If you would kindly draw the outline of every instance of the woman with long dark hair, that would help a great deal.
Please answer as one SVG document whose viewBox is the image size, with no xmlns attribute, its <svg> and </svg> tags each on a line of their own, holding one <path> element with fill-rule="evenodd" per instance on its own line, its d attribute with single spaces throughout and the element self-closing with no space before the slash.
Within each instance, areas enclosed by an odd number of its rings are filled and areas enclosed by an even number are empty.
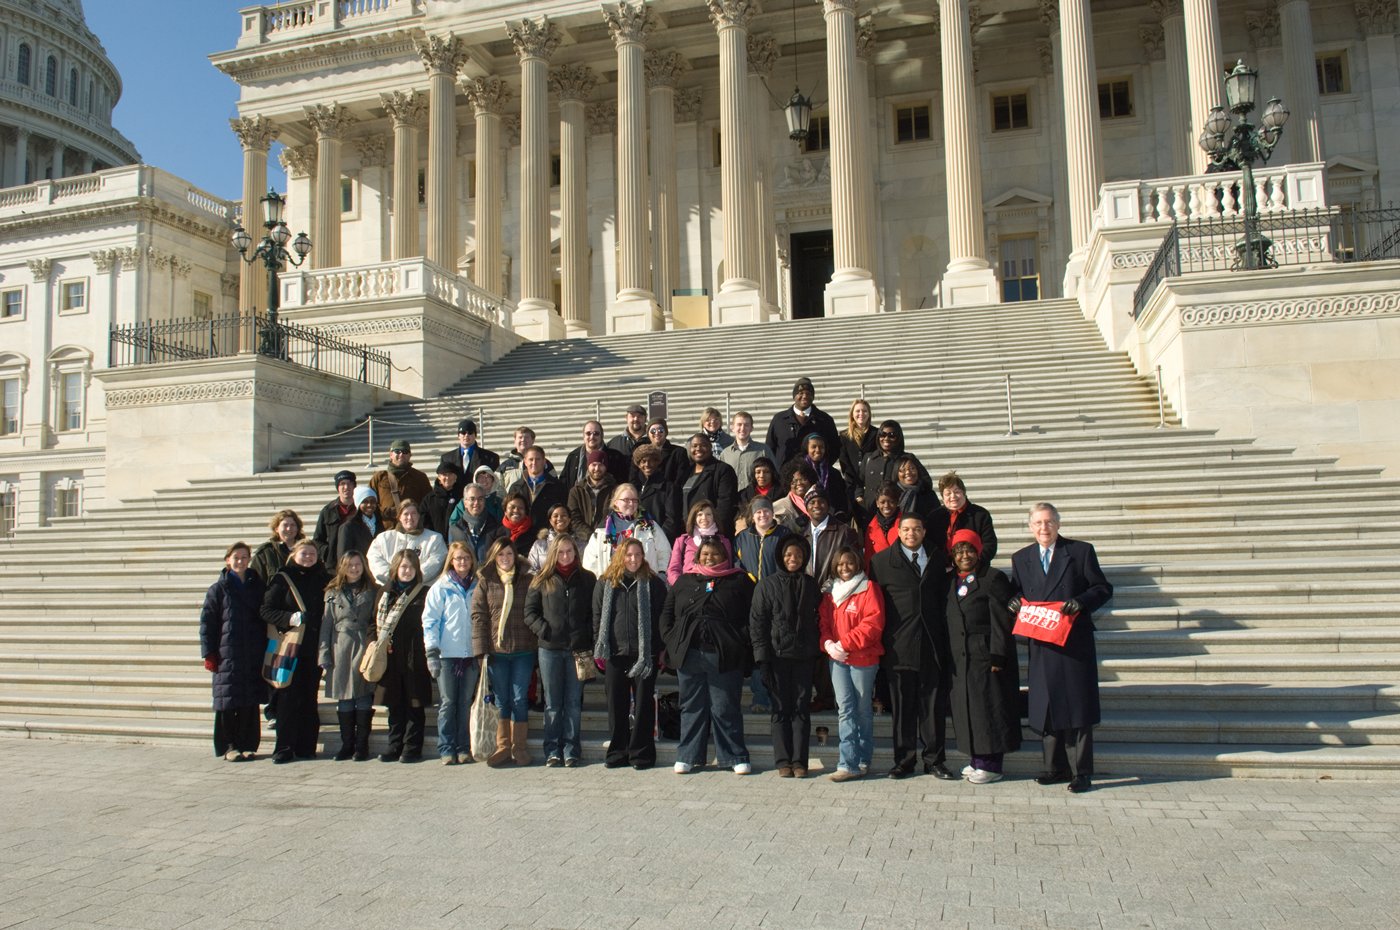
<svg viewBox="0 0 1400 930">
<path fill-rule="evenodd" d="M 422 759 L 426 710 L 432 699 L 432 687 L 427 663 L 422 626 L 424 605 L 428 588 L 421 566 L 419 552 L 414 549 L 401 549 L 393 557 L 389 565 L 388 579 L 378 600 L 375 619 L 376 637 L 390 637 L 390 649 L 387 668 L 377 690 L 378 701 L 387 707 L 389 744 L 385 753 L 379 757 L 382 762 L 414 763 Z"/>
<path fill-rule="evenodd" d="M 593 606 L 594 657 L 604 662 L 604 685 L 607 695 L 610 738 L 605 763 L 611 769 L 630 764 L 637 770 L 652 768 L 657 757 L 654 737 L 657 658 L 662 648 L 658 623 L 667 597 L 667 586 L 647 562 L 645 545 L 634 537 L 621 542 L 594 589 Z"/>
</svg>

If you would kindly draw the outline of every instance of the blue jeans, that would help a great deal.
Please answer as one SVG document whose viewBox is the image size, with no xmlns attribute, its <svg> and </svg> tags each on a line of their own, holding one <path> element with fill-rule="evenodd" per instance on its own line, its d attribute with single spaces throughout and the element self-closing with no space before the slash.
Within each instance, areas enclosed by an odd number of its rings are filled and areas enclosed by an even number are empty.
<svg viewBox="0 0 1400 930">
<path fill-rule="evenodd" d="M 763 682 L 759 670 L 755 669 L 749 677 L 749 682 L 753 704 L 771 708 L 773 702 L 770 694 Z"/>
<path fill-rule="evenodd" d="M 491 691 L 495 697 L 501 720 L 525 723 L 528 719 L 529 706 L 528 692 L 535 662 L 535 652 L 524 652 L 504 655 L 492 655 L 488 661 L 488 672 Z"/>
<path fill-rule="evenodd" d="M 740 671 L 719 672 L 717 653 L 690 648 L 678 673 L 681 720 L 677 759 L 696 767 L 704 765 L 707 760 L 710 731 L 713 726 L 719 766 L 728 767 L 750 761 L 744 739 L 741 694 L 744 676 Z"/>
<path fill-rule="evenodd" d="M 540 648 L 538 652 L 539 666 L 545 701 L 543 733 L 543 749 L 547 757 L 581 758 L 580 724 L 583 683 L 578 680 L 573 653 L 568 650 Z"/>
<path fill-rule="evenodd" d="M 869 766 L 873 755 L 873 719 L 872 696 L 878 665 L 855 667 L 831 660 L 831 676 L 838 707 L 839 756 L 838 770 L 859 774 L 862 765 Z"/>
<path fill-rule="evenodd" d="M 351 713 L 357 710 L 368 710 L 372 709 L 373 703 L 373 691 L 353 699 L 341 699 L 337 701 L 337 713 Z"/>
<path fill-rule="evenodd" d="M 443 658 L 437 681 L 440 698 L 437 717 L 438 737 L 437 747 L 440 757 L 447 758 L 457 754 L 467 755 L 471 754 L 469 727 L 470 705 L 475 693 L 479 677 L 479 665 L 476 658 Z"/>
</svg>

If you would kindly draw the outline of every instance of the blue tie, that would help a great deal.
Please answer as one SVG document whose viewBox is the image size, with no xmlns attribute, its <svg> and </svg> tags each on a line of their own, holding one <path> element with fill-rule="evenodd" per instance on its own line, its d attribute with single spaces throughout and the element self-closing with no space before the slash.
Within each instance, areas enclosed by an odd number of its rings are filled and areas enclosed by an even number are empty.
<svg viewBox="0 0 1400 930">
<path fill-rule="evenodd" d="M 1041 561 L 1044 573 L 1048 575 L 1049 567 L 1050 565 L 1051 553 L 1050 549 L 1042 548 L 1041 553 Z"/>
</svg>

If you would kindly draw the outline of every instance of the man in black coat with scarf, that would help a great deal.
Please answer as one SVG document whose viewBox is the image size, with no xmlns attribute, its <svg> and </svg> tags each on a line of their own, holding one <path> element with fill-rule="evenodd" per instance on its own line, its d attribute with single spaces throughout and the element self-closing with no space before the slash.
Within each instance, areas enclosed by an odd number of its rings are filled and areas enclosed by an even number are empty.
<svg viewBox="0 0 1400 930">
<path fill-rule="evenodd" d="M 834 421 L 828 413 L 817 408 L 814 403 L 815 389 L 811 380 L 803 376 L 793 385 L 793 405 L 775 414 L 770 423 L 764 443 L 772 453 L 777 466 L 781 469 L 791 460 L 805 454 L 805 438 L 813 433 L 821 435 L 826 442 L 828 454 L 841 448 L 838 432 Z"/>
<path fill-rule="evenodd" d="M 1016 594 L 1009 607 L 1018 612 L 1023 599 L 1038 602 L 1065 602 L 1064 613 L 1078 613 L 1063 647 L 1031 639 L 1029 645 L 1029 721 L 1032 728 L 1042 734 L 1045 771 L 1036 779 L 1042 786 L 1067 782 L 1070 792 L 1088 791 L 1093 770 L 1092 727 L 1100 721 L 1097 661 L 1092 614 L 1112 597 L 1113 589 L 1101 570 L 1093 545 L 1059 536 L 1060 514 L 1050 503 L 1038 503 L 1030 509 L 1029 528 L 1035 541 L 1012 556 L 1012 586 Z"/>
<path fill-rule="evenodd" d="M 946 558 L 939 540 L 927 545 L 924 519 L 916 513 L 905 513 L 899 523 L 899 544 L 890 546 L 871 558 L 871 579 L 877 582 L 884 596 L 885 618 L 883 663 L 889 678 L 895 762 L 888 775 L 899 779 L 914 773 L 920 739 L 923 743 L 923 772 L 948 781 L 958 777 L 945 767 L 946 726 L 950 693 L 950 655 L 946 616 L 947 577 Z"/>
<path fill-rule="evenodd" d="M 688 439 L 687 449 L 691 466 L 681 475 L 681 513 L 684 519 L 688 517 L 691 506 L 700 501 L 709 501 L 713 506 L 716 522 L 724 536 L 733 539 L 738 499 L 737 476 L 731 467 L 714 457 L 712 443 L 703 433 L 696 433 Z"/>
</svg>

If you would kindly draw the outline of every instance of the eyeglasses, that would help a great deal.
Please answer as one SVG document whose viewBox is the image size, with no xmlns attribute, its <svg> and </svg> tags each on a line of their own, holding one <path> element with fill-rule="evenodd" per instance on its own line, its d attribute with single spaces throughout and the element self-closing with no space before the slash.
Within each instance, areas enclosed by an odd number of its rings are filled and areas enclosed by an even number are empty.
<svg viewBox="0 0 1400 930">
<path fill-rule="evenodd" d="M 666 429 L 659 427 L 653 427 L 648 429 L 648 433 L 666 434 L 667 430 Z"/>
<path fill-rule="evenodd" d="M 898 434 L 891 432 L 881 432 L 878 434 L 878 438 L 883 439 L 898 439 Z"/>
<path fill-rule="evenodd" d="M 599 436 L 604 435 L 598 431 L 584 431 L 583 436 Z"/>
<path fill-rule="evenodd" d="M 640 498 L 632 497 L 622 498 L 617 499 L 617 503 L 638 503 Z"/>
</svg>

